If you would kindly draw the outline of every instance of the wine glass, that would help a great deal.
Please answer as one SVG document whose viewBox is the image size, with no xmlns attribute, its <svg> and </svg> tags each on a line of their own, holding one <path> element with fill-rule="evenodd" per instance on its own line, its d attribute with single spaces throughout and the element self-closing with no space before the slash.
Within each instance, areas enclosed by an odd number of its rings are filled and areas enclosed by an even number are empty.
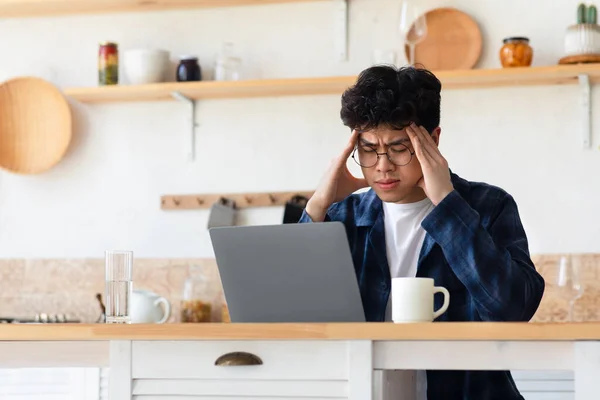
<svg viewBox="0 0 600 400">
<path fill-rule="evenodd" d="M 573 320 L 573 313 L 575 302 L 580 298 L 581 298 L 584 292 L 579 265 L 572 262 L 571 257 L 564 256 L 560 258 L 557 279 L 557 286 L 561 291 L 565 297 L 569 298 L 569 309 L 568 320 L 572 322 Z"/>
<path fill-rule="evenodd" d="M 426 16 L 421 7 L 417 5 L 418 0 L 402 0 L 399 21 L 399 30 L 404 40 L 405 44 L 409 46 L 409 61 L 410 65 L 414 65 L 415 59 L 415 46 L 427 36 L 427 27 Z"/>
</svg>

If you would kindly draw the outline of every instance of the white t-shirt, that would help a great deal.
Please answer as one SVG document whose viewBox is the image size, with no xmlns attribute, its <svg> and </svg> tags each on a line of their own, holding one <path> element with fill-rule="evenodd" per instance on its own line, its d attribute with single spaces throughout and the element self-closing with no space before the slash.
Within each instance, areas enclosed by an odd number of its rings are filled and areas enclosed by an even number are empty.
<svg viewBox="0 0 600 400">
<path fill-rule="evenodd" d="M 419 256 L 426 233 L 420 224 L 434 207 L 433 203 L 427 198 L 418 202 L 406 204 L 383 203 L 386 249 L 391 278 L 400 277 L 415 277 Z M 389 375 L 389 379 L 394 380 L 388 385 L 398 388 L 399 393 L 392 398 L 400 400 L 426 400 L 427 396 L 426 390 L 427 384 L 425 371 L 410 371 L 395 371 Z M 391 295 L 386 311 L 386 320 L 391 321 Z"/>
</svg>

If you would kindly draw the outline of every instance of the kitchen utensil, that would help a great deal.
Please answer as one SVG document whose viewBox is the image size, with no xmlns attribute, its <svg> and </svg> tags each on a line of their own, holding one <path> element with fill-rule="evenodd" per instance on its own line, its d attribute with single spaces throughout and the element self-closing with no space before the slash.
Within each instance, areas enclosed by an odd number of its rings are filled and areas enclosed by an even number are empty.
<svg viewBox="0 0 600 400">
<path fill-rule="evenodd" d="M 19 174 L 34 174 L 44 172 L 56 165 L 64 156 L 72 138 L 72 118 L 69 104 L 59 89 L 52 84 L 40 78 L 32 77 L 18 77 L 6 81 L 0 84 L 0 168 Z"/>
<path fill-rule="evenodd" d="M 220 198 L 219 201 L 212 205 L 209 218 L 208 224 L 208 228 L 216 227 L 229 226 L 233 226 L 235 222 L 236 211 L 235 202 L 231 200 L 223 198 Z"/>
<path fill-rule="evenodd" d="M 171 304 L 167 299 L 153 292 L 146 290 L 139 290 L 137 289 L 132 291 L 131 304 L 131 323 L 152 323 L 163 324 L 168 320 L 171 314 Z"/>
<path fill-rule="evenodd" d="M 106 323 L 131 323 L 132 276 L 133 256 L 133 252 L 129 251 L 105 251 L 106 297 Z"/>
<path fill-rule="evenodd" d="M 289 223 L 297 223 L 301 217 L 308 201 L 308 198 L 300 195 L 296 195 L 286 203 L 284 210 L 284 214 L 283 221 L 284 224 Z"/>
<path fill-rule="evenodd" d="M 470 69 L 474 67 L 480 58 L 483 43 L 481 32 L 477 23 L 467 14 L 454 8 L 438 8 L 430 11 L 425 14 L 427 22 L 427 35 L 424 40 L 417 44 L 415 48 L 415 64 L 419 64 L 430 70 L 445 70 Z M 408 59 L 410 49 L 408 45 L 404 47 Z"/>
<path fill-rule="evenodd" d="M 428 32 L 426 16 L 422 12 L 422 4 L 417 0 L 402 0 L 399 23 L 399 31 L 409 49 L 409 53 L 408 58 L 410 65 L 414 65 L 415 59 L 415 46 L 424 40 Z"/>
<path fill-rule="evenodd" d="M 125 74 L 129 83 L 135 85 L 143 84 L 164 82 L 169 65 L 170 52 L 158 49 L 132 49 L 124 52 L 123 57 L 123 66 Z"/>
<path fill-rule="evenodd" d="M 81 323 L 81 321 L 77 319 L 72 319 L 67 315 L 62 313 L 58 314 L 36 313 L 34 317 L 21 317 L 23 318 L 15 317 L 0 317 L 0 324 L 35 324 L 64 323 Z"/>
<path fill-rule="evenodd" d="M 559 64 L 565 65 L 572 64 L 598 63 L 600 63 L 600 54 L 584 54 L 580 55 L 567 56 L 563 57 L 559 60 Z"/>
</svg>

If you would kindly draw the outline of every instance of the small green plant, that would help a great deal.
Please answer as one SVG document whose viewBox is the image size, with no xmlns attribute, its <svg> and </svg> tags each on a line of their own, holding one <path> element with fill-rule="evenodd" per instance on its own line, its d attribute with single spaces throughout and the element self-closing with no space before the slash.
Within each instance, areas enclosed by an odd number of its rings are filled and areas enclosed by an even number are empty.
<svg viewBox="0 0 600 400">
<path fill-rule="evenodd" d="M 593 24 L 597 24 L 597 9 L 595 5 L 590 5 L 587 10 L 587 14 L 586 23 Z"/>
<path fill-rule="evenodd" d="M 597 7 L 594 5 L 587 6 L 583 3 L 579 3 L 577 10 L 577 24 L 597 24 Z"/>
</svg>

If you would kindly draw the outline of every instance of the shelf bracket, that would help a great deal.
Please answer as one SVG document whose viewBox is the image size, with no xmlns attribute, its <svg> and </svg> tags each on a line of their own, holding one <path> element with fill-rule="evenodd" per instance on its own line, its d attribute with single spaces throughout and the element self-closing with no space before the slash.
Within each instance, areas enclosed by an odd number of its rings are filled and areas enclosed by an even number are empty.
<svg viewBox="0 0 600 400">
<path fill-rule="evenodd" d="M 349 0 L 334 0 L 334 25 L 336 53 L 339 61 L 348 61 L 348 32 L 349 28 L 348 25 L 349 15 L 348 4 Z"/>
<path fill-rule="evenodd" d="M 195 149 L 196 129 L 197 125 L 196 120 L 196 102 L 178 91 L 171 92 L 172 97 L 179 101 L 187 103 L 190 107 L 190 113 L 191 111 L 190 119 L 191 117 L 190 126 L 190 137 L 188 158 L 191 162 L 195 160 Z"/>
<path fill-rule="evenodd" d="M 582 128 L 582 143 L 584 148 L 590 148 L 591 146 L 592 129 L 591 128 L 591 93 L 590 80 L 588 74 L 579 74 L 578 78 L 581 90 L 582 101 L 581 106 L 582 114 L 581 118 Z"/>
</svg>

